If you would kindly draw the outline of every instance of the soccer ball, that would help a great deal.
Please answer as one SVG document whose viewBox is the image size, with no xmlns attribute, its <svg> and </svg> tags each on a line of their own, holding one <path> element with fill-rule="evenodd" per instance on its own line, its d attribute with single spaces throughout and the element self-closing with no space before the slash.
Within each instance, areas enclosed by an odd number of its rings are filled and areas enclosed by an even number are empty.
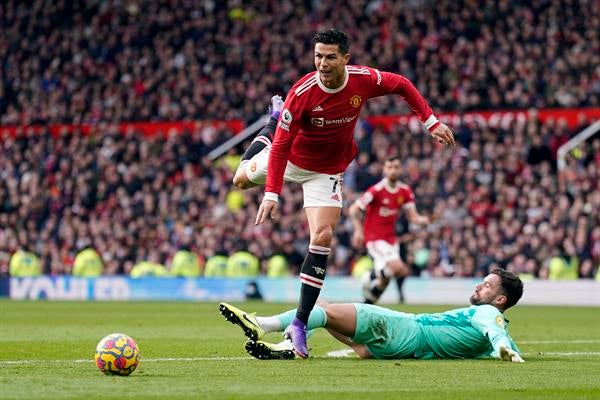
<svg viewBox="0 0 600 400">
<path fill-rule="evenodd" d="M 95 354 L 95 362 L 100 371 L 107 375 L 116 375 L 127 376 L 134 372 L 140 361 L 138 348 L 134 340 L 125 334 L 119 333 L 114 333 L 105 337 L 98 343 Z"/>
</svg>

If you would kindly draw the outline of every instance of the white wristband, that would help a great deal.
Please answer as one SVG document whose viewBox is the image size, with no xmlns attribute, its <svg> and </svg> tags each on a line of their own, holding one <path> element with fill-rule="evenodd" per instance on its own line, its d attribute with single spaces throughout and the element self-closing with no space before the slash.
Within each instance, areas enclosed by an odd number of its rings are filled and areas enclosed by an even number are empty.
<svg viewBox="0 0 600 400">
<path fill-rule="evenodd" d="M 264 194 L 263 201 L 267 200 L 275 202 L 278 202 L 278 194 L 273 192 L 265 192 Z"/>
<path fill-rule="evenodd" d="M 425 122 L 423 122 L 423 124 L 428 130 L 434 125 L 438 122 L 438 120 L 435 116 L 434 114 L 431 114 Z"/>
</svg>

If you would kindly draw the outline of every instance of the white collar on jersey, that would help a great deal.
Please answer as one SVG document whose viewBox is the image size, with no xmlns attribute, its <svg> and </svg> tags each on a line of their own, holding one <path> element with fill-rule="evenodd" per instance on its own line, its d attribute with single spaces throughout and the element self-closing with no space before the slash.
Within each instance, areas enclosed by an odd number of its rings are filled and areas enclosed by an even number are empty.
<svg viewBox="0 0 600 400">
<path fill-rule="evenodd" d="M 331 89 L 326 87 L 321 81 L 318 70 L 317 72 L 316 70 L 316 81 L 318 85 L 324 92 L 333 94 L 339 92 L 345 88 L 347 84 L 349 78 L 349 74 L 347 69 L 346 65 L 344 71 L 345 75 L 343 84 L 339 87 L 335 89 Z"/>
<path fill-rule="evenodd" d="M 399 191 L 400 189 L 400 183 L 397 179 L 394 186 L 392 186 L 387 178 L 384 178 L 383 177 L 382 182 L 387 191 L 391 193 L 395 193 Z"/>
</svg>

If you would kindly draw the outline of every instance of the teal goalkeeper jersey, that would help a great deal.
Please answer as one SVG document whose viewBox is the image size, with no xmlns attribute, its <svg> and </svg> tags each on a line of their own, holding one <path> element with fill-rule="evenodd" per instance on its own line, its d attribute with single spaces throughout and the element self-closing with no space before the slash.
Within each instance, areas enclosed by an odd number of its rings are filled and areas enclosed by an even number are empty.
<svg viewBox="0 0 600 400">
<path fill-rule="evenodd" d="M 520 353 L 519 349 L 507 332 L 508 322 L 497 308 L 491 305 L 480 305 L 451 310 L 443 313 L 427 314 L 416 314 L 415 319 L 421 330 L 421 343 L 420 350 L 414 357 L 425 359 L 438 358 L 476 358 L 499 357 L 499 347 L 503 346 Z"/>
</svg>

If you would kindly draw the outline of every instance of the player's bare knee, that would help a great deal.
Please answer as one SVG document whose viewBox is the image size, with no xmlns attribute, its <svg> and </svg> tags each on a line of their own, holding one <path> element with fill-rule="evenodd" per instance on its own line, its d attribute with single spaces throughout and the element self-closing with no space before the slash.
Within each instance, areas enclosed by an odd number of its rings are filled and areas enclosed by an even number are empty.
<svg viewBox="0 0 600 400">
<path fill-rule="evenodd" d="M 311 244 L 326 247 L 330 247 L 333 236 L 333 228 L 329 225 L 323 225 L 318 227 L 315 231 L 311 240 Z"/>
<path fill-rule="evenodd" d="M 250 188 L 252 185 L 248 178 L 247 177 L 245 171 L 241 170 L 238 169 L 235 174 L 235 175 L 233 179 L 233 185 L 239 189 L 243 189 L 242 190 Z"/>
</svg>

